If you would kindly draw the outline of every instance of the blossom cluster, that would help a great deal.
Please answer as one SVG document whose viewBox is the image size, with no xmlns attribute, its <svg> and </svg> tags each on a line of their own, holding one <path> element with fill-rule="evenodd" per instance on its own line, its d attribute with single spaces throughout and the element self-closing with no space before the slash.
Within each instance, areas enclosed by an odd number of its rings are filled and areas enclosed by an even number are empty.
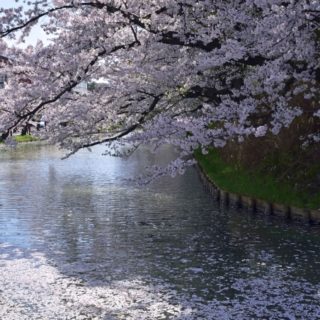
<svg viewBox="0 0 320 320">
<path fill-rule="evenodd" d="M 178 147 L 181 153 L 178 160 L 165 169 L 173 175 L 183 170 L 195 149 L 202 148 L 204 152 L 210 146 L 222 146 L 230 139 L 237 138 L 240 142 L 248 136 L 260 137 L 267 134 L 278 134 L 283 127 L 288 127 L 293 120 L 304 113 L 303 106 L 294 102 L 297 95 L 303 95 L 305 101 L 310 101 L 310 107 L 315 119 L 320 113 L 319 99 L 320 65 L 319 49 L 320 2 L 316 0 L 272 0 L 190 1 L 151 0 L 143 1 L 102 0 L 43 0 L 39 1 L 28 1 L 29 5 L 0 10 L 0 54 L 8 56 L 12 61 L 5 69 L 9 79 L 5 89 L 1 90 L 0 129 L 3 138 L 8 137 L 10 131 L 25 126 L 28 121 L 39 114 L 48 118 L 48 129 L 41 134 L 73 152 L 85 147 L 106 143 L 118 153 L 128 141 L 135 146 L 145 143 L 152 144 L 156 150 L 159 145 L 170 143 Z M 40 24 L 51 40 L 45 46 L 40 40 L 36 46 L 30 46 L 23 50 L 6 45 L 6 38 L 19 36 L 22 40 L 32 31 L 35 24 Z M 76 90 L 80 83 L 93 83 L 92 89 L 85 91 Z"/>
</svg>

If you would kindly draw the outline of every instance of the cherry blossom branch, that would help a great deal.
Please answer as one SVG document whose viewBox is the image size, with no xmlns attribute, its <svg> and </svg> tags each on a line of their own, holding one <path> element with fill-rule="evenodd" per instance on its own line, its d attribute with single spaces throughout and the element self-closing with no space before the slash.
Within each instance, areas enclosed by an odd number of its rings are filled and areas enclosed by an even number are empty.
<svg viewBox="0 0 320 320">
<path fill-rule="evenodd" d="M 62 158 L 65 159 L 69 157 L 74 154 L 81 149 L 88 148 L 105 143 L 116 141 L 128 135 L 137 129 L 141 127 L 141 126 L 145 121 L 148 115 L 154 110 L 161 99 L 163 95 L 164 94 L 160 94 L 156 96 L 155 96 L 152 102 L 147 110 L 143 112 L 141 117 L 139 118 L 137 122 L 125 129 L 121 130 L 121 132 L 113 136 L 98 140 L 78 146 L 71 152 L 66 155 L 66 156 Z"/>
</svg>

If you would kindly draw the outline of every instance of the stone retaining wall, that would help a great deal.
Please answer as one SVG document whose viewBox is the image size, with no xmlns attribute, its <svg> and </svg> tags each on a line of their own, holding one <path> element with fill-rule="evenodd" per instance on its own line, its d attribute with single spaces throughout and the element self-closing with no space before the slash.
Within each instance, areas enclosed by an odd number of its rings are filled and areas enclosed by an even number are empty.
<svg viewBox="0 0 320 320">
<path fill-rule="evenodd" d="M 274 203 L 263 200 L 250 197 L 229 192 L 219 188 L 203 170 L 200 165 L 195 166 L 204 185 L 211 195 L 218 201 L 226 205 L 232 204 L 241 207 L 245 208 L 252 212 L 257 212 L 262 213 L 266 215 L 277 216 L 282 217 L 288 220 L 301 221 L 307 222 L 313 224 L 320 224 L 320 209 L 316 210 L 306 209 Z"/>
</svg>

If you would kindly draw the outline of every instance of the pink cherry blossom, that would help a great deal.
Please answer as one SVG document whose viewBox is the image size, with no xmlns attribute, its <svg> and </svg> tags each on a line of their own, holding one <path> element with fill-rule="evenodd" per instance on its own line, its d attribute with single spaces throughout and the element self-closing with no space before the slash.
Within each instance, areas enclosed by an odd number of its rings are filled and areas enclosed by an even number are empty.
<svg viewBox="0 0 320 320">
<path fill-rule="evenodd" d="M 107 145 L 108 151 L 117 154 L 126 153 L 128 149 L 123 147 L 129 143 L 135 147 L 144 144 L 152 144 L 155 151 L 160 145 L 169 143 L 177 147 L 180 152 L 179 158 L 162 171 L 170 174 L 182 173 L 185 167 L 194 163 L 189 159 L 195 149 L 201 147 L 204 151 L 210 146 L 223 146 L 227 140 L 236 138 L 240 141 L 251 135 L 259 137 L 271 132 L 276 134 L 304 112 L 302 105 L 291 105 L 292 98 L 300 94 L 312 101 L 314 117 L 320 113 L 319 99 L 320 63 L 319 52 L 320 2 L 316 0 L 287 0 L 178 1 L 160 0 L 134 1 L 112 0 L 46 0 L 28 1 L 29 5 L 21 6 L 25 1 L 17 1 L 20 6 L 8 9 L 0 9 L 0 54 L 9 57 L 10 63 L 0 70 L 9 76 L 5 89 L 1 89 L 0 130 L 3 138 L 7 138 L 11 130 L 22 128 L 30 120 L 38 115 L 48 119 L 47 129 L 39 134 L 73 153 L 80 149 L 103 143 Z M 50 40 L 46 46 L 40 40 L 37 45 L 21 49 L 7 45 L 6 39 L 19 37 L 22 42 L 32 32 L 35 24 L 40 24 Z M 81 85 L 91 83 L 92 90 L 80 90 Z M 213 123 L 220 123 L 213 129 Z M 160 175 L 159 169 L 153 174 Z M 261 116 L 267 112 L 269 117 Z"/>
</svg>

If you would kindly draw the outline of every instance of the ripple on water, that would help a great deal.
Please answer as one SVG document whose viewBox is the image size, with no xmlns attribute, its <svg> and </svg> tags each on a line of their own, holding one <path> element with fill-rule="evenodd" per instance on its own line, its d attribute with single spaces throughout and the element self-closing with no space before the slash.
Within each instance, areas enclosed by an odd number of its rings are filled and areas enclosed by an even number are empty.
<svg viewBox="0 0 320 320">
<path fill-rule="evenodd" d="M 164 178 L 147 187 L 137 187 L 126 179 L 131 176 L 140 174 L 145 166 L 164 161 L 170 157 L 168 150 L 157 156 L 146 151 L 136 154 L 130 162 L 115 158 L 101 157 L 102 148 L 88 154 L 84 151 L 65 161 L 60 161 L 61 153 L 50 146 L 37 149 L 27 149 L 8 152 L 0 156 L 0 318 L 5 320 L 34 318 L 57 319 L 85 319 L 95 316 L 99 319 L 233 319 L 320 319 L 319 294 L 320 237 L 318 231 L 287 225 L 282 222 L 255 217 L 243 212 L 221 208 L 205 193 L 194 170 L 189 170 L 186 175 L 175 178 Z"/>
</svg>

